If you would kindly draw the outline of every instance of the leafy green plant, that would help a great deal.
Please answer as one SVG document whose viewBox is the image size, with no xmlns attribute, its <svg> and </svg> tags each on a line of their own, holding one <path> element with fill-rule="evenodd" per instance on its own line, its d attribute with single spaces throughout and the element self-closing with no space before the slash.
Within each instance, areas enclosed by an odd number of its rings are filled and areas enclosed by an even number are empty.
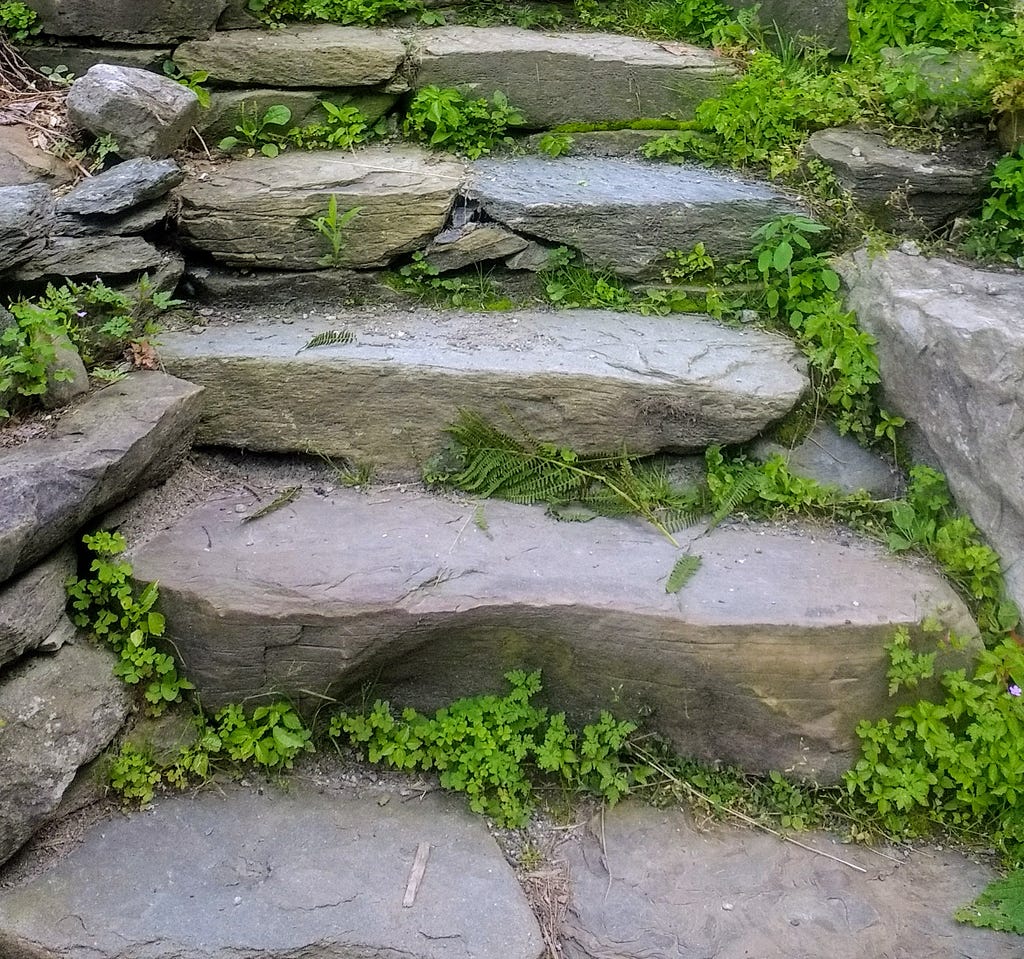
<svg viewBox="0 0 1024 959">
<path fill-rule="evenodd" d="M 378 700 L 368 712 L 360 714 L 341 713 L 331 720 L 329 735 L 336 740 L 342 738 L 363 751 L 370 761 L 405 770 L 438 770 L 442 787 L 466 794 L 472 810 L 490 816 L 503 826 L 523 826 L 534 803 L 534 781 L 550 777 L 570 790 L 594 793 L 613 804 L 643 778 L 643 772 L 627 763 L 624 751 L 635 724 L 615 720 L 608 712 L 578 733 L 570 729 L 563 713 L 550 714 L 530 701 L 541 691 L 540 672 L 513 671 L 504 675 L 511 688 L 505 696 L 485 695 L 458 700 L 429 718 L 408 707 L 396 718 L 387 702 Z"/>
<path fill-rule="evenodd" d="M 5 32 L 14 42 L 22 42 L 41 31 L 42 27 L 37 12 L 18 0 L 3 0 L 0 4 L 0 32 Z"/>
<path fill-rule="evenodd" d="M 542 135 L 537 146 L 538 151 L 553 158 L 557 158 L 566 154 L 570 151 L 574 143 L 573 137 L 563 133 L 552 132 Z"/>
<path fill-rule="evenodd" d="M 1024 868 L 1019 868 L 1008 875 L 989 884 L 973 903 L 958 910 L 955 915 L 956 920 L 975 926 L 1024 935 Z"/>
<path fill-rule="evenodd" d="M 169 59 L 164 61 L 162 68 L 164 74 L 192 91 L 196 96 L 201 107 L 206 108 L 210 106 L 211 99 L 209 91 L 202 85 L 209 80 L 209 72 L 200 70 L 193 71 L 188 74 L 184 73 L 173 60 Z"/>
<path fill-rule="evenodd" d="M 346 230 L 362 211 L 364 207 L 353 207 L 339 215 L 337 197 L 333 193 L 329 199 L 326 213 L 318 217 L 308 219 L 308 223 L 328 242 L 330 249 L 318 262 L 323 266 L 340 267 L 344 259 L 344 251 L 347 244 Z"/>
<path fill-rule="evenodd" d="M 985 258 L 1015 261 L 1018 266 L 1024 267 L 1024 145 L 1014 153 L 1004 157 L 996 164 L 990 183 L 990 194 L 983 203 L 981 214 L 965 241 L 965 247 L 972 255 Z"/>
<path fill-rule="evenodd" d="M 634 296 L 610 270 L 592 270 L 584 263 L 580 255 L 562 246 L 550 252 L 548 266 L 539 274 L 548 301 L 562 308 L 593 308 L 626 309 L 634 304 Z"/>
<path fill-rule="evenodd" d="M 589 27 L 657 39 L 686 40 L 720 46 L 745 38 L 745 32 L 737 21 L 736 11 L 718 0 L 574 0 L 574 10 L 580 21 Z"/>
<path fill-rule="evenodd" d="M 362 111 L 350 104 L 338 105 L 330 101 L 323 100 L 318 104 L 326 116 L 322 122 L 291 128 L 285 136 L 289 142 L 308 149 L 350 149 L 386 132 L 387 124 L 386 117 L 381 117 L 372 127 Z"/>
<path fill-rule="evenodd" d="M 56 362 L 58 343 L 67 337 L 67 328 L 61 317 L 50 310 L 29 302 L 13 303 L 11 311 L 17 321 L 0 333 L 0 419 L 8 418 L 10 414 L 46 393 L 49 385 L 50 372 Z M 69 380 L 73 375 L 67 370 L 56 369 L 51 376 L 57 382 Z"/>
<path fill-rule="evenodd" d="M 227 154 L 241 146 L 247 146 L 251 152 L 258 151 L 268 157 L 277 157 L 286 144 L 287 125 L 291 122 L 292 115 L 289 108 L 281 104 L 269 106 L 261 115 L 256 104 L 243 103 L 240 109 L 240 117 L 235 129 L 237 136 L 231 135 L 223 138 L 218 144 L 218 148 Z"/>
<path fill-rule="evenodd" d="M 983 0 L 902 0 L 898 4 L 883 0 L 851 0 L 848 7 L 851 43 L 863 55 L 876 52 L 885 47 L 927 46 L 954 49 L 975 48 L 999 35 L 1007 16 L 1006 3 Z"/>
<path fill-rule="evenodd" d="M 290 20 L 305 21 L 316 20 L 348 24 L 376 24 L 404 14 L 421 12 L 423 7 L 419 0 L 249 0 L 247 8 L 268 23 L 275 24 Z"/>
<path fill-rule="evenodd" d="M 452 275 L 441 275 L 440 271 L 427 257 L 423 251 L 417 251 L 412 254 L 410 262 L 404 265 L 395 273 L 386 276 L 385 281 L 392 288 L 412 295 L 435 306 L 460 309 L 491 311 L 511 309 L 514 305 L 513 301 L 499 290 L 479 265 L 470 271 Z"/>
<path fill-rule="evenodd" d="M 406 136 L 474 158 L 487 154 L 499 143 L 511 144 L 512 140 L 506 134 L 508 127 L 525 124 L 525 118 L 511 105 L 503 93 L 496 91 L 489 100 L 484 97 L 469 100 L 457 89 L 430 85 L 418 91 L 409 104 L 403 124 L 403 131 Z"/>
<path fill-rule="evenodd" d="M 119 558 L 127 546 L 121 534 L 100 531 L 82 538 L 93 556 L 89 569 L 92 575 L 86 578 L 70 577 L 67 586 L 74 624 L 87 630 L 96 639 L 110 645 L 120 658 L 113 672 L 129 685 L 145 684 L 144 695 L 151 713 L 157 715 L 171 703 L 180 702 L 184 692 L 195 687 L 178 672 L 173 656 L 157 649 L 153 642 L 164 633 L 164 617 L 154 609 L 158 594 L 157 584 L 150 584 L 137 594 L 131 582 L 132 566 Z"/>
</svg>

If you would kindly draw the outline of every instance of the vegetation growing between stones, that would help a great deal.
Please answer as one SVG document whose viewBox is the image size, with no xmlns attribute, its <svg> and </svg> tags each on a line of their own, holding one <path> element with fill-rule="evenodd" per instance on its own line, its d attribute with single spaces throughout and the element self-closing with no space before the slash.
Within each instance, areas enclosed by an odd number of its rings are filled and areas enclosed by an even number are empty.
<svg viewBox="0 0 1024 959">
<path fill-rule="evenodd" d="M 971 925 L 1024 935 L 1024 869 L 1018 869 L 1009 875 L 990 884 L 974 902 L 957 911 L 956 919 Z"/>
<path fill-rule="evenodd" d="M 0 32 L 5 31 L 11 39 L 17 42 L 21 42 L 40 32 L 41 26 L 37 13 L 20 0 L 3 0 L 0 4 Z"/>
<path fill-rule="evenodd" d="M 421 301 L 432 305 L 471 310 L 494 311 L 510 309 L 515 305 L 511 299 L 497 288 L 479 266 L 473 273 L 455 276 L 442 276 L 438 268 L 431 263 L 423 251 L 416 251 L 409 262 L 396 271 L 385 275 L 385 281 L 391 288 L 414 296 Z"/>
<path fill-rule="evenodd" d="M 271 105 L 261 114 L 255 104 L 243 103 L 240 109 L 239 120 L 234 129 L 236 134 L 221 138 L 217 149 L 230 154 L 240 147 L 245 147 L 249 155 L 259 152 L 266 157 L 276 157 L 289 146 L 311 149 L 349 149 L 383 135 L 386 129 L 386 119 L 382 117 L 372 126 L 364 114 L 352 105 L 338 105 L 329 101 L 320 101 L 319 105 L 325 117 L 322 121 L 301 126 L 289 126 L 292 120 L 291 110 L 283 104 Z"/>
<path fill-rule="evenodd" d="M 431 85 L 419 90 L 409 103 L 403 123 L 403 131 L 405 135 L 433 146 L 464 154 L 473 160 L 487 154 L 499 143 L 512 144 L 512 139 L 507 134 L 508 127 L 525 124 L 525 119 L 509 102 L 507 97 L 500 91 L 496 91 L 489 100 L 484 97 L 468 100 L 459 90 Z"/>
<path fill-rule="evenodd" d="M 1014 154 L 1005 157 L 995 166 L 990 186 L 991 194 L 984 202 L 981 212 L 965 242 L 965 247 L 969 253 L 983 259 L 992 259 L 1015 262 L 1017 266 L 1024 268 L 1024 145 Z"/>
</svg>

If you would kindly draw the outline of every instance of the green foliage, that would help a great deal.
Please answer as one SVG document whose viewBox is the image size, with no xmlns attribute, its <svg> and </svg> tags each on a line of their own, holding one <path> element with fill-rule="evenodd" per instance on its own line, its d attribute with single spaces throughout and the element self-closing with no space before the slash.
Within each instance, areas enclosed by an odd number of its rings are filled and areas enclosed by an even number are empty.
<svg viewBox="0 0 1024 959">
<path fill-rule="evenodd" d="M 848 7 L 851 43 L 861 55 L 877 52 L 884 47 L 908 47 L 912 46 L 941 47 L 953 50 L 974 48 L 999 36 L 1007 17 L 1007 5 L 1002 2 L 987 2 L 983 0 L 900 0 L 894 3 L 887 0 L 850 0 Z"/>
<path fill-rule="evenodd" d="M 666 582 L 665 589 L 666 593 L 672 594 L 680 591 L 698 571 L 702 562 L 701 557 L 691 554 L 684 554 L 675 563 Z"/>
<path fill-rule="evenodd" d="M 296 353 L 300 353 L 306 350 L 325 346 L 353 344 L 356 340 L 355 334 L 346 329 L 324 331 L 311 337 Z"/>
<path fill-rule="evenodd" d="M 468 99 L 456 89 L 430 85 L 418 91 L 409 104 L 403 126 L 404 135 L 429 144 L 463 154 L 474 159 L 489 153 L 499 143 L 513 143 L 506 133 L 509 126 L 522 125 L 525 121 L 522 115 L 511 106 L 503 93 L 496 91 L 491 98 Z"/>
<path fill-rule="evenodd" d="M 560 246 L 551 252 L 547 267 L 540 274 L 546 297 L 551 303 L 564 308 L 590 308 L 627 309 L 633 305 L 634 299 L 632 294 L 610 270 L 592 270 L 584 264 L 580 255 Z"/>
<path fill-rule="evenodd" d="M 324 100 L 318 104 L 326 116 L 322 122 L 291 128 L 286 135 L 288 141 L 298 146 L 309 149 L 349 149 L 386 133 L 387 119 L 382 116 L 372 127 L 364 114 L 357 108 L 349 104 L 340 105 Z"/>
<path fill-rule="evenodd" d="M 954 917 L 959 921 L 975 926 L 1024 935 L 1024 868 L 1020 868 L 1003 878 L 991 883 L 972 904 L 957 911 Z"/>
<path fill-rule="evenodd" d="M 290 109 L 282 104 L 274 104 L 261 114 L 255 104 L 243 103 L 240 109 L 240 118 L 235 130 L 237 134 L 223 138 L 217 147 L 228 154 L 241 145 L 246 145 L 252 151 L 258 150 L 266 157 L 276 157 L 286 143 L 287 127 L 292 117 Z"/>
<path fill-rule="evenodd" d="M 148 752 L 136 748 L 125 743 L 111 763 L 108 773 L 108 781 L 114 792 L 121 796 L 124 801 L 142 806 L 151 802 L 162 780 L 162 773 Z"/>
<path fill-rule="evenodd" d="M 574 143 L 573 138 L 567 134 L 554 132 L 556 133 L 547 133 L 540 137 L 537 147 L 538 151 L 553 158 L 556 158 L 566 154 L 570 151 Z"/>
<path fill-rule="evenodd" d="M 162 68 L 165 75 L 193 91 L 196 96 L 201 107 L 209 108 L 211 100 L 209 91 L 202 85 L 209 80 L 209 72 L 200 70 L 185 74 L 173 60 L 169 59 L 164 61 Z"/>
<path fill-rule="evenodd" d="M 378 24 L 401 14 L 421 12 L 423 8 L 419 0 L 249 0 L 248 9 L 269 24 L 278 24 L 284 21 L 306 21 L 315 20 L 347 24 Z"/>
<path fill-rule="evenodd" d="M 308 223 L 327 241 L 330 250 L 317 261 L 322 266 L 340 267 L 344 259 L 344 251 L 347 244 L 346 230 L 362 211 L 364 207 L 353 207 L 339 214 L 338 210 L 337 195 L 331 194 L 326 213 L 316 218 L 309 218 Z"/>
<path fill-rule="evenodd" d="M 37 12 L 19 0 L 1 0 L 0 5 L 0 33 L 5 32 L 10 39 L 16 42 L 21 42 L 40 32 L 42 28 Z"/>
<path fill-rule="evenodd" d="M 7 418 L 10 414 L 46 392 L 49 380 L 47 370 L 56 363 L 57 345 L 68 333 L 60 316 L 29 301 L 11 305 L 16 322 L 0 333 L 0 419 Z M 72 374 L 65 370 L 55 370 L 53 380 L 64 381 L 70 379 Z"/>
<path fill-rule="evenodd" d="M 582 23 L 592 28 L 657 39 L 682 40 L 717 45 L 742 39 L 745 33 L 736 21 L 736 11 L 719 0 L 574 0 L 574 11 Z"/>
<path fill-rule="evenodd" d="M 294 759 L 300 753 L 313 750 L 310 731 L 306 729 L 292 706 L 284 701 L 257 707 L 248 716 L 240 705 L 230 704 L 219 711 L 214 717 L 212 730 L 220 741 L 220 747 L 209 751 L 215 753 L 224 752 L 231 761 L 242 763 L 251 762 L 270 771 L 292 768 Z"/>
<path fill-rule="evenodd" d="M 541 689 L 540 672 L 512 671 L 505 676 L 511 688 L 505 696 L 484 695 L 458 700 L 429 718 L 408 707 L 396 718 L 387 702 L 377 701 L 368 713 L 336 715 L 331 721 L 330 737 L 344 738 L 365 753 L 370 761 L 403 770 L 438 770 L 442 787 L 467 794 L 470 808 L 507 826 L 524 826 L 533 805 L 534 780 L 552 778 L 569 790 L 593 793 L 613 804 L 644 776 L 642 771 L 627 764 L 624 751 L 635 724 L 615 720 L 608 712 L 578 733 L 570 728 L 563 713 L 552 714 L 530 702 Z"/>
<path fill-rule="evenodd" d="M 965 248 L 970 254 L 981 258 L 1014 261 L 1019 266 L 1024 267 L 1024 145 L 1014 153 L 1003 157 L 996 165 L 990 183 L 990 193 L 983 204 L 980 218 L 975 223 L 965 242 Z"/>
<path fill-rule="evenodd" d="M 514 305 L 510 298 L 498 290 L 479 265 L 470 272 L 454 275 L 441 275 L 440 270 L 430 262 L 423 251 L 416 251 L 408 264 L 401 267 L 397 273 L 386 276 L 385 280 L 392 288 L 412 295 L 424 302 L 449 308 L 491 311 L 511 309 Z"/>
<path fill-rule="evenodd" d="M 164 634 L 164 617 L 154 609 L 158 594 L 157 584 L 150 584 L 137 594 L 131 582 L 132 566 L 119 558 L 127 546 L 122 536 L 116 533 L 98 532 L 84 537 L 83 541 L 94 556 L 89 567 L 90 577 L 82 579 L 73 576 L 68 580 L 67 589 L 73 611 L 72 618 L 76 625 L 87 630 L 96 639 L 110 645 L 120 658 L 113 672 L 129 685 L 146 684 L 144 694 L 150 713 L 158 715 L 171 703 L 180 702 L 184 691 L 195 687 L 179 674 L 172 655 L 159 651 L 153 642 Z"/>
</svg>

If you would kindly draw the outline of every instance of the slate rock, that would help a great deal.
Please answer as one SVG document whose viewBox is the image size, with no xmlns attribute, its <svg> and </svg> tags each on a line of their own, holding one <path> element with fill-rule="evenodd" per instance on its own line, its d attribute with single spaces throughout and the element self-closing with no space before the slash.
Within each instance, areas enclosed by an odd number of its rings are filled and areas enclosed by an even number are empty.
<svg viewBox="0 0 1024 959">
<path fill-rule="evenodd" d="M 572 903 L 561 927 L 562 954 L 568 959 L 668 959 L 745 959 L 905 957 L 1001 959 L 1017 952 L 1017 939 L 1010 934 L 972 928 L 954 921 L 953 912 L 977 896 L 997 873 L 960 852 L 935 848 L 884 848 L 883 856 L 823 833 L 799 833 L 799 842 L 860 867 L 863 873 L 750 828 L 695 822 L 682 810 L 658 810 L 630 802 L 603 813 L 600 819 L 557 846 L 553 855 L 568 865 Z"/>
<path fill-rule="evenodd" d="M 757 21 L 768 28 L 768 36 L 772 38 L 772 28 L 777 26 L 783 36 L 795 41 L 809 41 L 842 56 L 850 52 L 850 34 L 846 0 L 760 0 L 756 5 L 749 0 L 726 0 L 729 5 L 739 10 L 757 6 Z"/>
<path fill-rule="evenodd" d="M 0 276 L 42 252 L 55 222 L 54 202 L 51 191 L 44 184 L 30 184 L 0 187 Z"/>
<path fill-rule="evenodd" d="M 990 272 L 945 260 L 893 252 L 876 258 L 861 250 L 843 262 L 840 271 L 849 288 L 848 305 L 856 310 L 862 327 L 875 337 L 887 408 L 911 421 L 947 478 L 960 507 L 967 512 L 1000 555 L 1009 588 L 1016 602 L 1024 608 L 1024 386 L 1024 274 Z"/>
<path fill-rule="evenodd" d="M 396 75 L 406 56 L 406 49 L 398 32 L 393 30 L 375 30 L 349 26 L 321 25 L 317 26 L 289 26 L 273 30 L 235 30 L 216 34 L 208 40 L 185 42 L 175 50 L 174 60 L 185 73 L 200 70 L 208 73 L 213 82 L 253 86 L 296 87 L 308 89 L 367 86 L 385 83 Z"/>
<path fill-rule="evenodd" d="M 51 281 L 59 282 L 64 278 L 80 278 L 90 280 L 100 277 L 114 277 L 154 270 L 163 263 L 163 256 L 157 248 L 136 236 L 81 235 L 77 236 L 55 236 L 51 237 L 44 250 L 12 271 L 11 278 L 23 282 Z"/>
<path fill-rule="evenodd" d="M 132 699 L 125 684 L 112 674 L 116 659 L 112 652 L 85 641 L 65 646 L 50 656 L 29 656 L 0 672 L 0 767 L 5 771 L 0 780 L 0 863 L 10 858 L 51 815 L 78 770 L 108 745 L 125 719 Z M 4 928 L 8 926 L 9 915 L 4 911 Z"/>
<path fill-rule="evenodd" d="M 153 160 L 146 158 L 136 158 L 118 164 L 80 183 L 57 203 L 57 214 L 100 215 L 113 216 L 144 203 L 161 198 L 184 179 L 184 173 L 173 159 Z"/>
<path fill-rule="evenodd" d="M 579 523 L 554 521 L 543 509 L 497 501 L 457 500 L 389 488 L 318 495 L 309 490 L 288 505 L 249 523 L 243 520 L 262 504 L 248 493 L 214 499 L 151 540 L 132 556 L 139 583 L 158 581 L 169 634 L 207 709 L 229 702 L 282 696 L 316 708 L 315 694 L 346 695 L 372 680 L 376 697 L 430 711 L 460 697 L 505 689 L 502 673 L 515 668 L 543 669 L 546 701 L 587 722 L 614 697 L 623 716 L 642 716 L 683 755 L 734 763 L 754 771 L 781 769 L 822 782 L 835 782 L 861 753 L 854 730 L 858 720 L 889 715 L 899 701 L 888 696 L 886 645 L 899 625 L 921 638 L 920 624 L 932 615 L 962 635 L 977 635 L 961 600 L 937 573 L 853 535 L 836 540 L 816 529 L 692 528 L 676 534 L 682 548 L 703 556 L 703 565 L 683 590 L 669 595 L 664 584 L 681 551 L 646 523 L 601 518 Z M 963 654 L 948 654 L 944 665 L 965 663 Z"/>
<path fill-rule="evenodd" d="M 310 303 L 331 303 L 332 307 L 349 308 L 362 304 L 391 305 L 408 304 L 408 296 L 387 287 L 374 272 L 340 269 L 322 269 L 315 271 L 281 271 L 263 270 L 242 272 L 213 264 L 193 262 L 189 264 L 183 280 L 182 293 L 199 303 L 233 307 L 246 306 L 266 307 L 270 304 L 307 313 Z"/>
<path fill-rule="evenodd" d="M 93 65 L 104 64 L 142 69 L 162 74 L 164 63 L 171 58 L 173 48 L 86 45 L 59 43 L 34 42 L 19 49 L 25 60 L 38 69 L 42 67 L 53 68 L 63 65 L 73 77 L 82 77 Z"/>
<path fill-rule="evenodd" d="M 530 241 L 497 224 L 489 223 L 470 223 L 458 229 L 450 228 L 437 235 L 428 246 L 425 252 L 428 262 L 442 273 L 459 270 L 476 263 L 500 259 L 519 253 L 526 248 Z"/>
<path fill-rule="evenodd" d="M 29 128 L 19 124 L 5 125 L 0 144 L 0 188 L 8 186 L 31 184 L 41 181 L 49 181 L 55 184 L 63 184 L 74 178 L 66 162 L 39 148 L 32 141 Z"/>
<path fill-rule="evenodd" d="M 507 259 L 505 264 L 509 269 L 536 273 L 544 271 L 551 265 L 551 256 L 554 248 L 531 240 L 523 250 Z"/>
<path fill-rule="evenodd" d="M 283 788 L 265 784 L 258 792 L 235 786 L 164 799 L 149 812 L 98 824 L 64 860 L 24 886 L 0 892 L 0 910 L 6 918 L 0 931 L 0 953 L 7 959 L 35 959 L 42 953 L 54 959 L 180 959 L 220 959 L 227 956 L 258 956 L 262 959 L 337 959 L 341 957 L 403 957 L 407 959 L 539 959 L 546 950 L 536 920 L 512 870 L 481 817 L 470 814 L 459 800 L 432 794 L 406 804 L 391 793 L 370 788 L 348 790 L 305 784 L 297 779 Z M 411 906 L 402 905 L 417 848 L 423 842 L 430 846 L 426 869 Z"/>
<path fill-rule="evenodd" d="M 166 478 L 189 447 L 199 411 L 200 388 L 161 373 L 138 373 L 93 394 L 63 417 L 49 435 L 0 452 L 0 582 L 36 563 L 78 531 L 81 526 L 139 491 Z"/>
<path fill-rule="evenodd" d="M 668 115 L 691 119 L 698 103 L 721 94 L 737 77 L 736 67 L 725 57 L 703 48 L 681 44 L 664 44 L 618 35 L 590 33 L 547 33 L 513 27 L 450 26 L 415 33 L 415 89 L 427 86 L 470 88 L 475 96 L 491 97 L 496 90 L 504 93 L 525 118 L 526 125 L 536 129 L 573 121 L 611 122 Z"/>
<path fill-rule="evenodd" d="M 127 43 L 164 43 L 186 37 L 208 36 L 225 7 L 227 0 L 27 0 L 27 5 L 39 13 L 44 33 L 52 36 L 69 37 L 98 37 L 105 40 Z"/>
<path fill-rule="evenodd" d="M 402 310 L 368 312 L 342 311 L 330 323 L 296 317 L 292 323 L 261 324 L 258 336 L 238 324 L 212 328 L 200 337 L 187 333 L 163 333 L 159 352 L 165 370 L 206 387 L 200 437 L 202 443 L 281 452 L 311 449 L 374 464 L 379 469 L 417 471 L 446 444 L 445 430 L 463 408 L 472 409 L 498 423 L 513 418 L 538 438 L 588 452 L 628 449 L 638 453 L 702 449 L 710 443 L 745 442 L 794 407 L 808 387 L 804 360 L 788 338 L 761 332 L 731 330 L 699 317 L 656 318 L 597 311 L 525 311 L 479 314 Z M 333 330 L 349 330 L 354 342 L 316 349 L 303 349 L 313 336 Z"/>
<path fill-rule="evenodd" d="M 66 406 L 76 397 L 88 392 L 90 388 L 89 377 L 79 351 L 65 335 L 52 336 L 43 332 L 39 337 L 49 340 L 54 349 L 54 360 L 46 366 L 46 390 L 40 397 L 43 406 L 48 409 L 54 409 Z"/>
<path fill-rule="evenodd" d="M 361 213 L 346 227 L 340 266 L 350 268 L 384 267 L 399 255 L 421 248 L 443 227 L 464 175 L 465 167 L 456 160 L 434 157 L 418 147 L 368 147 L 353 155 L 338 151 L 289 152 L 272 159 L 262 157 L 231 162 L 202 180 L 189 179 L 176 191 L 180 202 L 178 221 L 181 237 L 188 246 L 211 254 L 216 260 L 233 265 L 277 269 L 318 269 L 331 244 L 308 222 L 326 213 L 331 196 L 336 196 L 339 214 L 358 206 Z"/>
<path fill-rule="evenodd" d="M 765 460 L 774 455 L 782 456 L 791 471 L 848 493 L 864 490 L 876 498 L 887 499 L 897 495 L 898 473 L 882 457 L 863 447 L 850 435 L 842 436 L 830 424 L 818 423 L 802 441 L 790 448 L 772 440 L 759 439 L 751 450 L 758 459 Z"/>
<path fill-rule="evenodd" d="M 19 577 L 0 586 L 0 667 L 15 660 L 25 652 L 49 644 L 52 636 L 60 646 L 67 635 L 65 624 L 71 626 L 65 614 L 66 597 L 65 580 L 77 571 L 75 553 L 69 546 L 64 546 Z"/>
<path fill-rule="evenodd" d="M 181 146 L 199 115 L 199 102 L 194 92 L 166 76 L 135 68 L 98 64 L 73 83 L 67 97 L 68 116 L 73 123 L 97 136 L 109 135 L 119 144 L 116 153 L 124 159 L 140 157 L 164 158 Z"/>
<path fill-rule="evenodd" d="M 984 146 L 955 158 L 908 150 L 888 145 L 882 136 L 853 129 L 837 128 L 813 133 L 805 147 L 807 154 L 822 161 L 835 172 L 842 187 L 849 192 L 856 206 L 871 216 L 881 228 L 924 236 L 945 225 L 955 217 L 975 213 L 987 191 L 995 155 L 991 149 Z"/>
<path fill-rule="evenodd" d="M 667 250 L 688 250 L 700 241 L 717 260 L 749 254 L 752 234 L 763 224 L 786 214 L 808 213 L 800 200 L 763 183 L 748 181 L 703 168 L 596 157 L 565 157 L 557 159 L 526 156 L 507 159 L 491 158 L 475 161 L 466 194 L 479 202 L 489 217 L 514 231 L 580 250 L 592 266 L 606 268 L 630 278 L 660 278 L 661 269 L 669 264 L 664 255 Z"/>
<path fill-rule="evenodd" d="M 166 197 L 143 206 L 131 209 L 124 213 L 112 216 L 95 215 L 59 214 L 54 229 L 55 234 L 61 237 L 136 236 L 146 233 L 163 223 L 169 215 L 169 204 Z"/>
</svg>

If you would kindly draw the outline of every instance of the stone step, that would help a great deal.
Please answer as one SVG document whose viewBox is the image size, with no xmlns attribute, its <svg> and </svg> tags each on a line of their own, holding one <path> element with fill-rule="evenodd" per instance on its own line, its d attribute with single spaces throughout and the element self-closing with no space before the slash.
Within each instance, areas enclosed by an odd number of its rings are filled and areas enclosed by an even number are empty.
<svg viewBox="0 0 1024 959">
<path fill-rule="evenodd" d="M 628 450 L 635 453 L 699 450 L 711 443 L 745 442 L 793 408 L 808 387 L 803 358 L 787 338 L 759 331 L 729 329 L 697 316 L 650 317 L 601 311 L 520 311 L 483 314 L 383 311 L 341 313 L 331 322 L 309 320 L 209 327 L 200 335 L 187 332 L 161 334 L 160 359 L 168 371 L 207 388 L 198 440 L 202 443 L 278 452 L 311 450 L 392 471 L 418 471 L 446 444 L 444 431 L 465 407 L 510 427 L 509 414 L 536 437 L 587 452 Z M 331 330 L 348 330 L 355 342 L 303 350 L 313 335 Z"/>
<path fill-rule="evenodd" d="M 322 494 L 307 490 L 291 503 L 248 523 L 244 518 L 262 505 L 249 493 L 212 499 L 137 550 L 132 560 L 139 581 L 158 581 L 170 637 L 205 706 L 281 696 L 319 706 L 318 694 L 340 694 L 372 682 L 375 695 L 428 710 L 465 695 L 504 688 L 502 673 L 513 668 L 542 669 L 548 702 L 583 719 L 611 706 L 625 716 L 642 717 L 685 755 L 732 762 L 753 770 L 784 769 L 820 781 L 833 782 L 859 754 L 855 725 L 890 712 L 885 645 L 899 625 L 916 635 L 930 616 L 965 636 L 975 631 L 963 603 L 938 574 L 850 535 L 832 537 L 820 529 L 719 527 L 706 534 L 695 528 L 678 536 L 704 564 L 682 591 L 668 595 L 664 583 L 681 552 L 654 529 L 637 521 L 595 519 L 588 523 L 558 523 L 538 507 L 451 499 L 392 488 Z"/>
<path fill-rule="evenodd" d="M 271 786 L 256 791 L 234 786 L 163 800 L 147 813 L 100 823 L 66 859 L 26 885 L 0 893 L 0 956 L 11 959 L 223 959 L 227 956 L 258 956 L 262 959 L 399 956 L 415 959 L 538 959 L 545 950 L 537 922 L 515 877 L 482 818 L 467 812 L 460 801 L 432 794 L 403 803 L 395 791 L 304 782 L 295 777 L 284 791 Z M 418 847 L 429 844 L 426 870 L 409 907 L 403 902 Z"/>
</svg>

